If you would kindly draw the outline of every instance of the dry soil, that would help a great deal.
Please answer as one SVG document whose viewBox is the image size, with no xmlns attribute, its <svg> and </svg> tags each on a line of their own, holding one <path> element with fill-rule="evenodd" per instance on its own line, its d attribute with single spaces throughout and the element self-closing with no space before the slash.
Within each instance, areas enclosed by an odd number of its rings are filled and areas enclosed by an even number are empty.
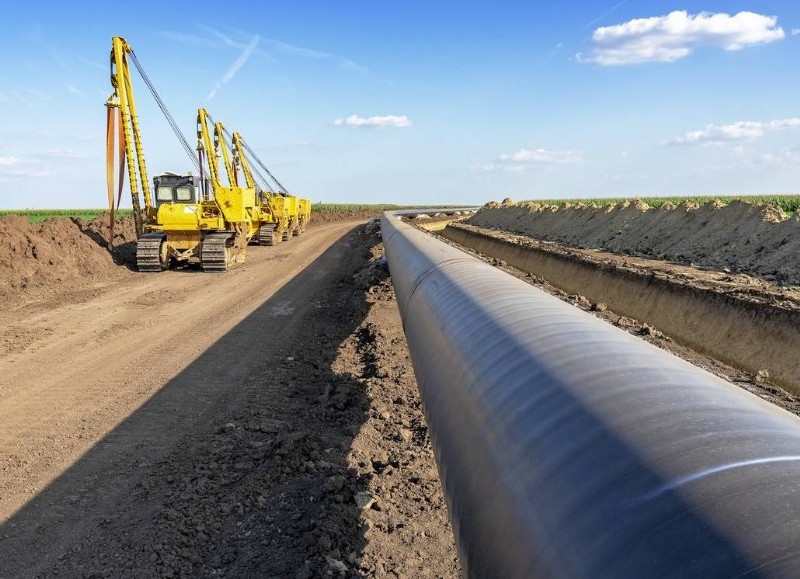
<svg viewBox="0 0 800 579">
<path fill-rule="evenodd" d="M 0 313 L 0 577 L 249 576 L 278 577 L 344 576 L 457 577 L 460 569 L 391 286 L 384 268 L 374 259 L 381 249 L 378 235 L 352 222 L 316 223 L 302 235 L 276 247 L 250 247 L 245 265 L 224 275 L 209 275 L 189 269 L 142 275 L 114 262 L 83 224 L 67 220 L 33 226 L 6 217 L 4 231 L 22 231 L 0 271 L 11 306 Z"/>
</svg>

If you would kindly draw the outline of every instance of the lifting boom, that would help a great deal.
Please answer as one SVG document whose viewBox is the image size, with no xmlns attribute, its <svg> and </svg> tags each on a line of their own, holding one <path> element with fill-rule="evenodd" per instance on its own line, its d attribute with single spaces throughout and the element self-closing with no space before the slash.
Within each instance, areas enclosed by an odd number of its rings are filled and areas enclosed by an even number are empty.
<svg viewBox="0 0 800 579">
<path fill-rule="evenodd" d="M 127 55 L 134 54 L 129 44 L 122 37 L 113 37 L 110 57 L 111 71 L 111 83 L 114 91 L 107 101 L 107 177 L 113 224 L 113 184 L 114 126 L 118 125 L 120 134 L 120 152 L 119 191 L 117 205 L 119 204 L 124 174 L 123 156 L 127 161 L 137 238 L 143 234 L 143 221 L 138 188 L 140 182 L 144 200 L 146 218 L 150 220 L 152 211 L 152 200 L 139 126 Z"/>
</svg>

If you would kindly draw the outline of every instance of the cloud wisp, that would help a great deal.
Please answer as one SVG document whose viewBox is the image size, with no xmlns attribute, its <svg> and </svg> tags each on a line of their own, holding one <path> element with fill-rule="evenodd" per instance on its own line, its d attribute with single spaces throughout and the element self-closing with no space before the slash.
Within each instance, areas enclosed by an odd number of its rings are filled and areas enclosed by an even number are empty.
<svg viewBox="0 0 800 579">
<path fill-rule="evenodd" d="M 763 153 L 757 156 L 754 162 L 756 165 L 769 168 L 782 168 L 792 166 L 797 166 L 800 162 L 800 152 L 796 149 L 783 149 L 776 153 Z"/>
<path fill-rule="evenodd" d="M 594 25 L 606 18 L 606 17 L 629 2 L 629 0 L 623 0 L 613 6 L 605 12 L 588 23 L 583 27 L 583 30 L 590 28 Z"/>
<path fill-rule="evenodd" d="M 501 154 L 496 162 L 472 166 L 473 171 L 480 172 L 523 172 L 537 166 L 572 166 L 582 164 L 584 159 L 582 151 L 573 149 L 561 150 L 550 150 L 542 148 L 528 149 L 523 148 L 508 154 Z"/>
<path fill-rule="evenodd" d="M 49 149 L 27 154 L 13 154 L 0 156 L 0 180 L 15 180 L 46 177 L 52 174 L 51 167 L 73 165 L 81 160 L 90 159 L 89 154 L 69 148 Z"/>
<path fill-rule="evenodd" d="M 37 160 L 33 159 L 27 159 L 11 155 L 9 156 L 0 156 L 0 180 L 5 180 L 9 179 L 13 180 L 48 176 L 50 172 L 47 168 L 43 168 Z"/>
<path fill-rule="evenodd" d="M 710 124 L 701 129 L 687 132 L 664 143 L 668 145 L 695 146 L 702 146 L 719 145 L 730 142 L 754 140 L 764 136 L 767 132 L 800 128 L 800 118 L 787 118 L 785 119 L 778 119 L 766 122 L 740 121 L 724 125 Z"/>
<path fill-rule="evenodd" d="M 592 35 L 592 48 L 589 54 L 576 54 L 576 61 L 607 66 L 631 65 L 652 62 L 675 62 L 692 54 L 696 48 L 704 46 L 716 47 L 726 51 L 737 51 L 752 46 L 774 42 L 783 39 L 786 35 L 783 29 L 777 25 L 777 17 L 743 11 L 733 15 L 725 13 L 708 13 L 690 14 L 686 11 L 674 11 L 664 16 L 634 19 L 621 24 L 597 28 Z"/>
<path fill-rule="evenodd" d="M 239 49 L 244 49 L 248 45 L 240 38 L 249 38 L 253 34 L 237 29 L 229 29 L 230 35 L 214 28 L 196 23 L 195 27 L 204 33 L 203 35 L 193 34 L 180 31 L 161 30 L 157 32 L 163 38 L 186 45 L 204 46 L 216 46 L 220 44 Z M 363 73 L 369 72 L 367 68 L 345 57 L 319 50 L 298 46 L 273 38 L 262 38 L 261 43 L 262 48 L 265 44 L 272 52 L 268 52 L 261 48 L 254 49 L 254 53 L 270 61 L 276 60 L 272 53 L 278 52 L 289 55 L 308 59 L 327 60 L 335 63 L 342 69 Z"/>
<path fill-rule="evenodd" d="M 265 41 L 277 50 L 285 53 L 301 57 L 316 59 L 331 60 L 339 64 L 341 68 L 358 72 L 368 72 L 367 68 L 343 57 L 322 51 L 297 46 L 275 39 L 268 39 Z"/>
<path fill-rule="evenodd" d="M 260 37 L 256 34 L 245 47 L 237 59 L 232 64 L 210 92 L 207 98 L 208 100 L 212 99 L 223 86 L 232 80 L 241 68 L 242 68 L 258 45 Z"/>
<path fill-rule="evenodd" d="M 333 125 L 339 127 L 366 128 L 376 128 L 380 129 L 389 127 L 398 128 L 407 128 L 412 126 L 411 120 L 405 115 L 391 115 L 381 116 L 363 117 L 354 114 L 344 118 L 339 118 L 334 120 Z"/>
<path fill-rule="evenodd" d="M 46 160 L 51 159 L 80 159 L 87 158 L 88 154 L 68 148 L 62 149 L 52 149 L 46 150 L 35 156 Z"/>
</svg>

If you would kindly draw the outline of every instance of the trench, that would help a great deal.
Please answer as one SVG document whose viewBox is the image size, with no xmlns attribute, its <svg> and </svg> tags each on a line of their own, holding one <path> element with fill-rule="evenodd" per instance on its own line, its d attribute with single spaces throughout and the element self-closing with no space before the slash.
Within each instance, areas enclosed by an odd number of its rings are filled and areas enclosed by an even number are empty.
<svg viewBox="0 0 800 579">
<path fill-rule="evenodd" d="M 796 357 L 796 344 L 800 343 L 800 312 L 772 303 L 758 303 L 738 296 L 675 282 L 646 272 L 619 267 L 615 263 L 599 262 L 560 252 L 546 245 L 530 246 L 499 238 L 478 228 L 452 223 L 444 227 L 430 228 L 448 240 L 504 262 L 520 271 L 541 277 L 554 286 L 569 293 L 579 294 L 596 303 L 602 303 L 616 313 L 650 324 L 680 344 L 746 372 L 754 374 L 766 369 L 771 380 L 795 394 L 800 394 L 800 357 Z"/>
</svg>

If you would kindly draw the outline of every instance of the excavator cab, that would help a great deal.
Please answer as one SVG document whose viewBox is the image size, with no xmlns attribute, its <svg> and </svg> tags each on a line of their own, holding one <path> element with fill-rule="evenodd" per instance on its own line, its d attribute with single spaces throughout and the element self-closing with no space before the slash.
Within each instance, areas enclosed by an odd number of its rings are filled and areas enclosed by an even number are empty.
<svg viewBox="0 0 800 579">
<path fill-rule="evenodd" d="M 194 204 L 198 203 L 200 198 L 200 181 L 199 177 L 191 174 L 179 174 L 167 172 L 154 177 L 155 199 L 156 208 L 165 203 Z"/>
</svg>

